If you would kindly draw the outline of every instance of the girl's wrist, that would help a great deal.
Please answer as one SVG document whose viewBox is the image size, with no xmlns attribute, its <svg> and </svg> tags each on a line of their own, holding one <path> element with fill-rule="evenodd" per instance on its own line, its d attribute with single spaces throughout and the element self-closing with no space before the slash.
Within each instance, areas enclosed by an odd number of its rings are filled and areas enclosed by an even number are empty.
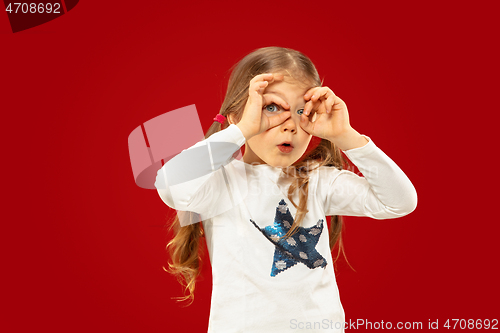
<svg viewBox="0 0 500 333">
<path fill-rule="evenodd" d="M 333 143 L 340 149 L 344 151 L 348 150 L 362 147 L 368 143 L 368 139 L 362 135 L 352 128 L 351 129 L 338 136 L 328 139 Z"/>
<path fill-rule="evenodd" d="M 239 128 L 246 140 L 247 142 L 253 135 L 250 133 L 249 133 L 245 126 L 241 125 L 241 121 L 235 125 Z"/>
</svg>

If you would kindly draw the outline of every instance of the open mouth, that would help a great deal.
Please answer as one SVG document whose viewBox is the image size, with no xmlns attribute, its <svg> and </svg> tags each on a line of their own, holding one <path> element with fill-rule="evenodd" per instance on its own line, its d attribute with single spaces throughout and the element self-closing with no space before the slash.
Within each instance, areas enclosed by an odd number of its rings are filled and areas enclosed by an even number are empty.
<svg viewBox="0 0 500 333">
<path fill-rule="evenodd" d="M 291 142 L 283 142 L 282 144 L 278 145 L 277 146 L 279 150 L 283 153 L 290 153 L 294 148 Z"/>
<path fill-rule="evenodd" d="M 281 144 L 277 146 L 281 146 L 294 148 L 293 147 L 293 145 L 289 142 L 284 142 Z"/>
</svg>

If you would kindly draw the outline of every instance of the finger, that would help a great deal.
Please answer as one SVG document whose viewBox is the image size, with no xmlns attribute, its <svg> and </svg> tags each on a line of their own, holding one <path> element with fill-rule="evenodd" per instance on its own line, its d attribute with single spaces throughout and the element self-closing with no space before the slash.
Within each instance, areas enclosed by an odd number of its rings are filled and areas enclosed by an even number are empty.
<svg viewBox="0 0 500 333">
<path fill-rule="evenodd" d="M 268 81 L 253 81 L 255 82 L 251 82 L 249 88 L 250 91 L 259 91 L 259 90 L 264 88 L 269 84 Z"/>
<path fill-rule="evenodd" d="M 320 107 L 321 112 L 319 113 L 331 113 L 332 107 L 335 103 L 336 96 L 335 95 L 328 87 L 323 87 L 322 91 L 318 91 L 315 95 L 311 97 L 311 101 L 319 101 L 323 103 Z"/>
<path fill-rule="evenodd" d="M 269 84 L 269 82 L 267 81 L 257 81 L 254 85 L 255 88 L 258 93 L 262 95 L 265 89 Z"/>
<path fill-rule="evenodd" d="M 277 126 L 285 122 L 291 116 L 291 112 L 289 111 L 284 111 L 284 112 L 275 116 L 269 117 L 268 116 L 269 122 L 270 129 L 271 128 Z"/>
<path fill-rule="evenodd" d="M 311 96 L 310 100 L 315 102 L 321 99 L 326 99 L 328 96 L 331 90 L 327 87 L 321 87 L 321 88 L 314 92 L 315 93 Z"/>
<path fill-rule="evenodd" d="M 249 90 L 252 91 L 256 91 L 260 94 L 263 94 L 266 87 L 270 84 L 274 82 L 283 80 L 284 79 L 284 75 L 280 73 L 263 73 L 265 74 L 260 74 L 251 79 L 250 84 Z"/>
<path fill-rule="evenodd" d="M 307 102 L 311 97 L 312 96 L 313 96 L 315 92 L 316 91 L 320 88 L 322 87 L 314 87 L 310 89 L 304 94 L 304 98 Z"/>
<path fill-rule="evenodd" d="M 257 82 L 262 81 L 266 81 L 272 79 L 272 73 L 265 73 L 257 75 L 250 80 L 250 85 L 251 85 Z"/>
<path fill-rule="evenodd" d="M 326 99 L 325 104 L 326 112 L 329 113 L 331 112 L 334 104 L 335 104 L 336 97 L 335 95 L 331 95 Z"/>
<path fill-rule="evenodd" d="M 270 83 L 277 81 L 280 81 L 284 79 L 284 75 L 280 73 L 264 73 L 262 74 L 256 75 L 255 77 L 251 79 L 250 84 L 251 85 L 257 82 L 268 81 L 266 82 Z"/>
<path fill-rule="evenodd" d="M 269 84 L 268 80 L 270 80 L 272 76 L 268 75 L 259 75 L 255 77 L 250 81 L 249 92 L 251 94 L 253 93 L 255 96 L 255 92 L 259 94 L 262 94 L 264 90 L 268 85 Z"/>
<path fill-rule="evenodd" d="M 300 117 L 300 125 L 307 133 L 312 134 L 313 127 L 312 123 L 309 118 L 309 117 L 304 114 L 303 113 Z"/>
<path fill-rule="evenodd" d="M 270 82 L 271 83 L 279 81 L 282 81 L 284 79 L 284 75 L 281 73 L 272 73 L 272 78 Z"/>
<path fill-rule="evenodd" d="M 278 105 L 282 106 L 283 109 L 288 110 L 289 110 L 290 106 L 289 105 L 285 100 L 278 96 L 274 94 L 264 94 L 263 97 L 263 102 L 266 106 L 273 103 Z"/>
<path fill-rule="evenodd" d="M 314 114 L 317 111 L 321 104 L 320 100 L 315 102 L 311 100 L 305 104 L 303 114 L 307 114 L 305 115 L 307 116 Z"/>
<path fill-rule="evenodd" d="M 303 113 L 304 114 L 307 116 L 311 111 L 313 107 L 313 102 L 311 101 L 307 101 L 309 102 L 306 102 L 304 106 Z"/>
</svg>

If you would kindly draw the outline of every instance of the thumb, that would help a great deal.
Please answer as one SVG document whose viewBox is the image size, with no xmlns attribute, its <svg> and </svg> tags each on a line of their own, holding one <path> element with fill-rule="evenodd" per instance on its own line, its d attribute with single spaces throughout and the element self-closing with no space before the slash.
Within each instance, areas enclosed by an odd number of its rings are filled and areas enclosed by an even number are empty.
<svg viewBox="0 0 500 333">
<path fill-rule="evenodd" d="M 309 117 L 303 114 L 300 117 L 300 125 L 307 133 L 312 134 L 311 132 L 313 129 L 312 123 L 310 122 Z"/>
<path fill-rule="evenodd" d="M 290 111 L 286 111 L 276 116 L 273 116 L 269 118 L 270 128 L 277 126 L 281 124 L 287 120 L 290 117 L 291 113 Z"/>
</svg>

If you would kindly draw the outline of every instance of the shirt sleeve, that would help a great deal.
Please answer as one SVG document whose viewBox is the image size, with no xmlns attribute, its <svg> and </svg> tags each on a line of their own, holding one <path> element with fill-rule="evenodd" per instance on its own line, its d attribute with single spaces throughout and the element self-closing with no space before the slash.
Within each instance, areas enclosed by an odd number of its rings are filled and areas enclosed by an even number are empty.
<svg viewBox="0 0 500 333">
<path fill-rule="evenodd" d="M 319 189 L 318 193 L 323 199 L 325 206 L 325 215 L 365 216 L 378 219 L 397 218 L 408 214 L 415 210 L 417 203 L 417 195 L 414 186 L 405 174 L 392 159 L 391 159 L 368 138 L 369 142 L 365 146 L 345 151 L 346 155 L 364 176 L 364 178 L 350 171 L 336 169 L 332 167 L 320 167 Z"/>
<path fill-rule="evenodd" d="M 234 199 L 229 186 L 230 181 L 224 167 L 234 159 L 236 153 L 245 142 L 245 137 L 236 125 L 232 124 L 225 129 L 215 133 L 209 137 L 184 150 L 166 163 L 157 173 L 155 185 L 160 197 L 166 205 L 177 210 L 195 212 L 203 215 L 203 220 L 221 213 L 220 209 L 227 210 L 231 208 L 231 203 Z M 217 204 L 224 201 L 225 205 Z"/>
</svg>

